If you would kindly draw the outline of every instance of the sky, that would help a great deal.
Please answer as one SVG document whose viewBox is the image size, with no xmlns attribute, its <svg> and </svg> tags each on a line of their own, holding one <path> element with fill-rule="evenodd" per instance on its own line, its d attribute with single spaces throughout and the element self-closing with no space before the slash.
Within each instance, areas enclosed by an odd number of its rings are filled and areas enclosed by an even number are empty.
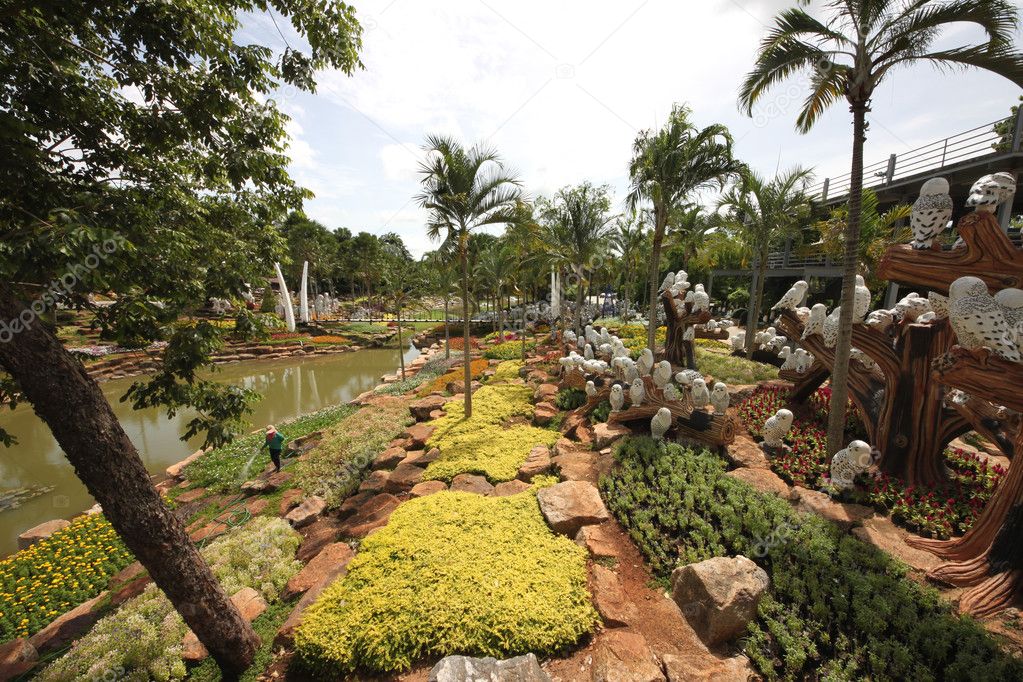
<svg viewBox="0 0 1023 682">
<path fill-rule="evenodd" d="M 315 95 L 286 88 L 274 98 L 289 118 L 291 174 L 316 195 L 304 205 L 307 214 L 331 228 L 399 233 L 415 256 L 436 247 L 425 236 L 425 212 L 415 204 L 422 143 L 430 133 L 452 134 L 467 144 L 483 142 L 496 148 L 506 164 L 518 172 L 530 197 L 548 195 L 563 186 L 584 181 L 612 185 L 616 209 L 622 211 L 632 144 L 638 131 L 663 124 L 674 103 L 687 103 L 698 126 L 723 123 L 732 131 L 737 157 L 767 176 L 797 165 L 813 168 L 817 180 L 849 172 L 852 119 L 844 103 L 833 105 L 808 135 L 798 134 L 794 125 L 806 87 L 798 78 L 771 90 L 750 117 L 737 108 L 737 92 L 755 57 L 756 47 L 777 12 L 794 4 L 793 0 L 627 0 L 551 1 L 446 0 L 442 3 L 411 0 L 374 0 L 352 3 L 364 29 L 363 68 L 350 76 L 335 70 L 320 71 Z M 891 72 L 874 97 L 865 154 L 866 164 L 1005 117 L 1021 90 L 1002 77 L 976 71 L 944 72 L 922 65 Z M 239 38 L 280 49 L 304 43 L 284 18 L 265 14 L 246 18 Z M 958 25 L 945 32 L 936 47 L 947 47 L 975 41 L 982 34 L 970 25 Z"/>
</svg>

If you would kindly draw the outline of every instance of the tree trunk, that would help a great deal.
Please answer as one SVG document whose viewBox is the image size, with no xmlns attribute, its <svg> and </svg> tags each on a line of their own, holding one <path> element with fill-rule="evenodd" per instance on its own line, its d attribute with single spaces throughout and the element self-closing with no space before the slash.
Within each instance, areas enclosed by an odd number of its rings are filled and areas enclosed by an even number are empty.
<svg viewBox="0 0 1023 682">
<path fill-rule="evenodd" d="M 17 382 L 36 413 L 48 426 L 90 494 L 99 502 L 107 519 L 225 673 L 225 677 L 240 674 L 251 665 L 259 643 L 256 634 L 228 598 L 185 531 L 184 526 L 162 502 L 137 451 L 119 423 L 104 395 L 82 366 L 49 331 L 37 322 L 15 335 L 8 343 L 0 343 L 0 364 Z M 0 319 L 15 320 L 26 310 L 8 286 L 0 284 Z"/>
<path fill-rule="evenodd" d="M 469 305 L 469 276 L 467 252 L 468 231 L 463 227 L 460 234 L 460 255 L 462 274 L 463 320 L 463 351 L 464 381 L 464 415 L 466 419 L 471 417 L 472 409 L 471 378 L 470 314 Z"/>
<path fill-rule="evenodd" d="M 848 397 L 848 377 L 851 346 L 855 293 L 855 277 L 857 273 L 861 214 L 863 170 L 863 149 L 865 138 L 865 116 L 867 109 L 866 102 L 853 102 L 851 108 L 854 120 L 854 135 L 849 195 L 849 204 L 845 240 L 845 252 L 843 262 L 843 280 L 838 337 L 835 350 L 835 361 L 831 379 L 832 395 L 828 427 L 828 453 L 830 457 L 843 447 L 844 430 Z"/>
<path fill-rule="evenodd" d="M 758 264 L 756 285 L 751 293 L 750 305 L 747 318 L 747 325 L 745 341 L 746 357 L 751 360 L 754 350 L 754 338 L 758 330 L 759 320 L 761 313 L 769 252 L 769 243 L 762 246 Z"/>
<path fill-rule="evenodd" d="M 583 275 L 583 270 L 581 266 L 575 266 L 577 281 L 576 304 L 575 319 L 576 332 L 581 336 L 584 332 L 582 321 L 582 310 L 585 293 Z"/>
<path fill-rule="evenodd" d="M 656 205 L 655 210 L 655 231 L 653 237 L 652 256 L 649 273 L 648 333 L 648 347 L 656 357 L 657 305 L 658 300 L 659 274 L 661 251 L 665 228 L 666 218 L 664 206 Z"/>
<path fill-rule="evenodd" d="M 445 294 L 444 301 L 444 322 L 445 344 L 445 358 L 446 360 L 450 359 L 450 341 L 449 318 L 449 298 L 448 294 Z"/>
<path fill-rule="evenodd" d="M 404 350 L 403 343 L 401 321 L 401 313 L 402 307 L 400 301 L 397 304 L 397 330 L 399 355 L 401 374 L 401 379 L 404 380 L 405 376 Z"/>
</svg>

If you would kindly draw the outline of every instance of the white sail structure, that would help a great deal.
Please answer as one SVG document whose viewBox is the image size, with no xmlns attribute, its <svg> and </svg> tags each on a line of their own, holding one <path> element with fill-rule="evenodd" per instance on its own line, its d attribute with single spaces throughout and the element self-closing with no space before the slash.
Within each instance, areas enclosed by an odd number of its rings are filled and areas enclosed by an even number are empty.
<svg viewBox="0 0 1023 682">
<path fill-rule="evenodd" d="M 303 270 L 301 280 L 301 284 L 299 304 L 300 319 L 304 323 L 308 324 L 310 320 L 308 298 L 308 260 L 303 263 Z"/>
<path fill-rule="evenodd" d="M 281 269 L 279 263 L 275 263 L 274 265 L 280 289 L 279 293 L 280 297 L 280 301 L 284 311 L 285 320 L 288 331 L 295 331 L 296 325 L 294 313 L 290 295 Z"/>
</svg>

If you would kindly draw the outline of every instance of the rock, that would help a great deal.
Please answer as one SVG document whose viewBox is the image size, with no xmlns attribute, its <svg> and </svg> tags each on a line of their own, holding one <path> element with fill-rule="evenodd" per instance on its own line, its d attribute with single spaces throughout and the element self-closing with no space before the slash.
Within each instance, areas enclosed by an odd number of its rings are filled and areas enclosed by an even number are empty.
<svg viewBox="0 0 1023 682">
<path fill-rule="evenodd" d="M 374 496 L 363 504 L 354 515 L 341 524 L 340 531 L 344 536 L 359 538 L 364 537 L 377 528 L 386 525 L 391 513 L 399 506 L 400 502 L 397 498 L 389 494 L 383 493 Z"/>
<path fill-rule="evenodd" d="M 69 521 L 62 519 L 54 519 L 38 525 L 18 535 L 17 544 L 19 550 L 24 550 L 36 543 L 49 537 L 54 533 L 70 525 Z"/>
<path fill-rule="evenodd" d="M 274 492 L 291 479 L 291 473 L 283 471 L 273 473 L 266 477 L 262 477 L 243 483 L 240 488 L 243 493 L 248 495 L 259 494 L 266 494 Z"/>
<path fill-rule="evenodd" d="M 534 392 L 534 399 L 538 402 L 549 402 L 554 400 L 559 390 L 556 384 L 544 383 L 538 386 Z"/>
<path fill-rule="evenodd" d="M 556 447 L 558 454 L 552 458 L 552 462 L 559 472 L 561 479 L 569 481 L 584 481 L 595 483 L 598 479 L 593 452 L 572 443 L 572 448 Z"/>
<path fill-rule="evenodd" d="M 541 490 L 537 494 L 540 509 L 549 525 L 557 532 L 574 537 L 583 526 L 599 524 L 611 518 L 595 486 L 590 483 L 582 481 L 566 481 Z"/>
<path fill-rule="evenodd" d="M 390 473 L 383 488 L 383 492 L 395 494 L 405 492 L 409 490 L 417 484 L 422 481 L 424 470 L 418 466 L 405 462 L 403 462 Z"/>
<path fill-rule="evenodd" d="M 300 599 L 278 631 L 273 642 L 275 648 L 290 647 L 293 642 L 295 629 L 301 624 L 304 612 L 309 605 L 314 602 L 329 585 L 346 574 L 347 570 L 347 564 L 345 567 L 334 575 L 326 574 L 322 576 L 320 582 L 310 587 Z"/>
<path fill-rule="evenodd" d="M 261 497 L 262 498 L 254 498 L 248 501 L 244 506 L 245 510 L 251 515 L 255 516 L 264 512 L 269 505 L 269 500 Z"/>
<path fill-rule="evenodd" d="M 575 542 L 587 548 L 590 554 L 596 558 L 600 558 L 617 557 L 617 551 L 615 547 L 614 542 L 607 525 L 603 524 L 601 525 L 595 525 L 585 526 L 580 529 L 576 535 Z"/>
<path fill-rule="evenodd" d="M 494 490 L 494 486 L 489 483 L 485 477 L 472 474 L 459 474 L 453 478 L 450 487 L 451 491 L 460 492 L 468 492 L 486 496 L 491 494 Z"/>
<path fill-rule="evenodd" d="M 854 526 L 859 524 L 865 519 L 873 515 L 873 510 L 862 505 L 835 502 L 830 496 L 822 492 L 796 486 L 792 488 L 791 498 L 795 503 L 798 510 L 809 513 L 815 513 L 839 526 L 843 531 L 847 531 Z"/>
<path fill-rule="evenodd" d="M 175 501 L 179 503 L 190 503 L 202 499 L 207 493 L 206 488 L 199 487 L 182 493 L 176 496 Z"/>
<path fill-rule="evenodd" d="M 304 494 L 302 490 L 295 488 L 284 491 L 278 507 L 279 515 L 284 516 L 293 508 L 299 504 Z"/>
<path fill-rule="evenodd" d="M 400 463 L 405 458 L 407 453 L 404 448 L 390 447 L 377 455 L 371 466 L 372 470 L 392 469 Z"/>
<path fill-rule="evenodd" d="M 165 470 L 168 477 L 174 479 L 181 479 L 184 469 L 190 464 L 195 461 L 205 453 L 205 450 L 199 449 L 188 457 L 170 466 Z"/>
<path fill-rule="evenodd" d="M 408 407 L 417 421 L 424 421 L 430 418 L 431 411 L 443 409 L 448 399 L 439 395 L 430 395 L 426 397 L 409 403 Z"/>
<path fill-rule="evenodd" d="M 725 450 L 725 455 L 732 463 L 738 467 L 770 469 L 770 464 L 760 445 L 744 434 L 739 434 L 733 443 L 727 446 Z"/>
<path fill-rule="evenodd" d="M 642 635 L 618 630 L 605 632 L 598 640 L 593 657 L 593 664 L 591 672 L 593 682 L 661 682 L 666 679 L 656 658 Z"/>
<path fill-rule="evenodd" d="M 350 560 L 354 557 L 355 553 L 347 543 L 333 543 L 326 546 L 295 575 L 290 579 L 285 587 L 281 598 L 286 601 L 299 594 L 306 592 L 314 586 L 345 571 Z"/>
<path fill-rule="evenodd" d="M 550 678 L 540 666 L 535 654 L 530 653 L 525 655 L 500 661 L 494 658 L 473 658 L 465 656 L 449 656 L 440 660 L 430 672 L 429 682 L 550 682 Z"/>
<path fill-rule="evenodd" d="M 784 499 L 788 499 L 790 494 L 790 488 L 782 479 L 769 469 L 738 468 L 727 472 L 726 475 L 745 482 L 763 492 L 772 493 Z"/>
<path fill-rule="evenodd" d="M 496 497 L 501 497 L 515 495 L 530 489 L 530 484 L 520 480 L 515 480 L 511 481 L 503 482 L 495 486 L 492 495 Z"/>
<path fill-rule="evenodd" d="M 942 563 L 941 559 L 932 553 L 909 546 L 904 539 L 911 534 L 893 524 L 890 518 L 875 516 L 864 520 L 861 526 L 852 529 L 852 534 L 861 540 L 872 545 L 903 562 L 912 568 L 920 571 L 927 572 L 932 570 Z"/>
<path fill-rule="evenodd" d="M 618 577 L 615 572 L 599 564 L 593 564 L 591 568 L 590 583 L 590 588 L 594 604 L 605 624 L 612 627 L 625 626 L 636 620 L 638 615 L 636 607 L 625 594 Z"/>
<path fill-rule="evenodd" d="M 300 528 L 309 525 L 325 512 L 327 508 L 327 504 L 325 500 L 318 496 L 313 496 L 305 499 L 295 508 L 288 513 L 285 518 L 294 528 Z"/>
<path fill-rule="evenodd" d="M 440 450 L 437 448 L 433 448 L 426 452 L 419 450 L 408 451 L 403 463 L 412 465 L 424 468 L 433 462 L 437 461 L 440 457 Z"/>
<path fill-rule="evenodd" d="M 425 481 L 415 485 L 410 491 L 410 495 L 415 498 L 426 496 L 447 490 L 447 485 L 442 481 Z"/>
<path fill-rule="evenodd" d="M 666 653 L 660 657 L 669 682 L 745 682 L 751 679 L 761 679 L 752 669 L 749 659 L 742 655 L 738 655 L 722 660 L 718 660 L 716 664 L 708 666 L 707 656 L 678 656 Z"/>
<path fill-rule="evenodd" d="M 19 638 L 0 645 L 0 680 L 9 680 L 22 675 L 32 669 L 38 660 L 38 653 L 34 646 L 26 638 Z"/>
<path fill-rule="evenodd" d="M 621 438 L 631 434 L 631 430 L 622 424 L 601 422 L 596 424 L 592 427 L 593 439 L 594 446 L 598 449 L 605 448 Z"/>
<path fill-rule="evenodd" d="M 527 482 L 531 482 L 535 476 L 548 473 L 552 465 L 550 450 L 545 445 L 538 445 L 533 447 L 522 466 L 519 468 L 517 476 L 520 479 Z"/>
<path fill-rule="evenodd" d="M 593 446 L 594 440 L 593 430 L 588 423 L 585 422 L 577 426 L 574 432 L 574 436 L 578 441 L 581 444 L 585 446 L 589 449 Z"/>
<path fill-rule="evenodd" d="M 377 470 L 372 472 L 359 486 L 359 492 L 378 493 L 383 491 L 389 478 L 390 472 L 383 470 Z"/>
<path fill-rule="evenodd" d="M 438 419 L 446 415 L 445 411 L 441 410 L 433 410 L 429 416 L 431 421 Z"/>
<path fill-rule="evenodd" d="M 374 491 L 362 491 L 354 494 L 346 499 L 339 508 L 339 518 L 344 519 L 356 513 L 361 507 L 364 504 L 378 493 Z"/>
<path fill-rule="evenodd" d="M 253 588 L 247 587 L 240 590 L 232 596 L 231 600 L 244 618 L 250 623 L 267 609 L 268 605 L 260 593 Z M 190 629 L 182 640 L 182 658 L 187 662 L 194 663 L 205 659 L 209 655 L 205 647 Z"/>
<path fill-rule="evenodd" d="M 337 541 L 340 534 L 340 521 L 331 516 L 321 516 L 318 520 L 298 531 L 304 537 L 296 553 L 296 558 L 304 563 L 308 563 L 328 545 Z"/>
<path fill-rule="evenodd" d="M 749 623 L 756 615 L 758 603 L 770 585 L 767 573 L 747 557 L 738 556 L 733 558 L 718 557 L 676 568 L 672 574 L 672 597 L 696 632 L 705 643 L 710 646 L 731 640 L 743 633 Z"/>
<path fill-rule="evenodd" d="M 545 402 L 535 404 L 533 421 L 540 426 L 544 426 L 551 423 L 558 414 L 558 409 L 552 404 Z"/>
<path fill-rule="evenodd" d="M 427 424 L 416 424 L 406 429 L 406 434 L 410 442 L 410 446 L 405 449 L 425 449 L 427 441 L 433 434 L 435 427 Z"/>
<path fill-rule="evenodd" d="M 206 540 L 210 540 L 226 532 L 228 528 L 224 523 L 215 520 L 210 522 L 190 534 L 190 538 L 193 542 L 198 543 Z"/>
<path fill-rule="evenodd" d="M 588 420 L 587 416 L 574 412 L 568 414 L 562 423 L 560 430 L 563 435 L 570 438 L 575 435 L 577 428 L 585 426 Z"/>
<path fill-rule="evenodd" d="M 66 647 L 89 631 L 100 618 L 102 614 L 101 606 L 108 594 L 104 591 L 92 599 L 63 614 L 29 638 L 29 642 L 41 656 Z"/>
</svg>

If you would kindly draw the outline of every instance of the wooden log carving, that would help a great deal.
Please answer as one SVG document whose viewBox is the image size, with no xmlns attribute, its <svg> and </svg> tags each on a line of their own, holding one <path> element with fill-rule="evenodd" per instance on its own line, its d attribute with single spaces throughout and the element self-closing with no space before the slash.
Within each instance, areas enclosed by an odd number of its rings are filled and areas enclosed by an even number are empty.
<svg viewBox="0 0 1023 682">
<path fill-rule="evenodd" d="M 792 383 L 791 399 L 798 403 L 803 403 L 811 397 L 814 393 L 830 376 L 830 369 L 820 361 L 815 359 L 812 365 L 802 375 L 794 370 L 783 370 L 779 372 L 779 378 Z"/>
<path fill-rule="evenodd" d="M 965 275 L 980 277 L 992 289 L 1023 286 L 1023 250 L 1016 247 L 1002 230 L 995 215 L 984 212 L 966 214 L 958 223 L 958 231 L 966 244 L 965 248 L 949 250 L 914 250 L 908 245 L 897 245 L 890 248 L 879 265 L 878 274 L 881 278 L 916 287 L 932 289 L 947 295 L 951 282 Z"/>
<path fill-rule="evenodd" d="M 695 350 L 692 342 L 684 339 L 685 331 L 687 327 L 705 323 L 711 319 L 711 315 L 709 311 L 692 312 L 692 304 L 685 303 L 683 299 L 672 297 L 670 291 L 664 291 L 661 298 L 666 320 L 666 337 L 664 358 L 673 364 L 695 369 Z"/>
</svg>

